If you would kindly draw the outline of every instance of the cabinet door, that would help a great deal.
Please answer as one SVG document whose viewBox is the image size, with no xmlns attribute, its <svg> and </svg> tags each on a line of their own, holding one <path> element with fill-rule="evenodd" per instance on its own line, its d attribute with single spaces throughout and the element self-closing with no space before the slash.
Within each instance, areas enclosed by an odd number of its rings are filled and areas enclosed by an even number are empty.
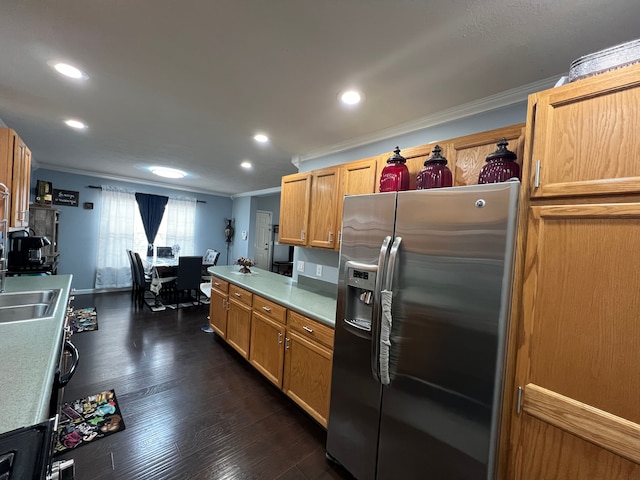
<svg viewBox="0 0 640 480">
<path fill-rule="evenodd" d="M 284 359 L 284 346 L 285 326 L 268 318 L 254 310 L 252 314 L 251 329 L 251 345 L 249 359 L 250 363 L 268 379 L 278 387 L 282 389 L 282 379 Z"/>
<path fill-rule="evenodd" d="M 335 245 L 335 250 L 339 250 L 340 246 L 344 195 L 349 195 L 370 194 L 375 192 L 377 175 L 377 168 L 378 156 L 341 165 L 340 177 L 340 187 L 337 200 L 337 210 L 336 223 L 337 239 Z"/>
<path fill-rule="evenodd" d="M 228 295 L 220 292 L 212 288 L 210 302 L 210 325 L 219 336 L 226 339 L 227 333 L 227 322 L 228 300 Z"/>
<path fill-rule="evenodd" d="M 248 359 L 249 354 L 251 326 L 251 308 L 244 304 L 236 301 L 230 297 L 228 304 L 227 331 L 227 335 L 226 339 L 228 343 L 240 353 L 243 357 Z"/>
<path fill-rule="evenodd" d="M 640 64 L 606 73 L 537 94 L 537 101 L 533 134 L 531 196 L 536 197 L 547 197 L 640 192 L 640 163 L 636 160 L 640 147 L 640 136 L 636 133 L 640 118 Z"/>
<path fill-rule="evenodd" d="M 615 480 L 640 478 L 640 360 L 640 330 L 638 323 L 640 300 L 640 203 L 535 206 L 530 208 L 523 285 L 522 316 L 515 383 L 523 388 L 521 413 L 512 420 L 515 455 L 515 479 L 582 480 L 586 478 Z"/>
<path fill-rule="evenodd" d="M 311 187 L 311 173 L 301 173 L 283 177 L 281 185 L 281 202 L 279 236 L 279 243 L 295 245 L 306 245 L 306 237 L 308 233 L 308 207 L 310 199 Z"/>
<path fill-rule="evenodd" d="M 451 168 L 454 175 L 454 186 L 471 185 L 477 184 L 480 171 L 486 163 L 486 156 L 496 151 L 498 142 L 504 137 L 508 142 L 507 148 L 516 154 L 517 158 L 516 162 L 522 167 L 524 147 L 524 123 L 454 139 L 450 142 L 450 163 L 455 165 L 455 169 Z"/>
<path fill-rule="evenodd" d="M 337 201 L 339 186 L 339 168 L 334 167 L 315 171 L 313 171 L 312 180 L 311 196 L 309 206 L 309 238 L 307 244 L 312 247 L 316 247 L 333 249 L 336 243 L 337 236 L 336 230 Z"/>
<path fill-rule="evenodd" d="M 285 341 L 285 366 L 283 384 L 283 391 L 325 428 L 328 422 L 332 366 L 332 350 L 310 341 L 293 331 L 287 329 L 287 337 Z"/>
<path fill-rule="evenodd" d="M 23 228 L 29 225 L 29 207 L 30 185 L 31 152 L 20 138 L 16 134 L 14 146 L 14 157 L 13 176 L 11 189 L 12 201 L 12 206 L 11 221 L 13 226 Z"/>
</svg>

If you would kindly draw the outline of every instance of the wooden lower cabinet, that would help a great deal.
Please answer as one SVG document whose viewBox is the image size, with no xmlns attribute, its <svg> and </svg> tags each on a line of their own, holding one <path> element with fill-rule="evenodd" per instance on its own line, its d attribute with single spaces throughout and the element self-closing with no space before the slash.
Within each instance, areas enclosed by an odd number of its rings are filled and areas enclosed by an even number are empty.
<svg viewBox="0 0 640 480">
<path fill-rule="evenodd" d="M 209 323 L 216 333 L 223 338 L 226 338 L 227 326 L 228 296 L 228 294 L 212 289 L 211 293 Z"/>
<path fill-rule="evenodd" d="M 244 358 L 249 359 L 251 328 L 251 308 L 246 305 L 235 300 L 230 295 L 227 323 L 227 332 L 226 341 L 241 354 Z"/>
<path fill-rule="evenodd" d="M 251 344 L 249 360 L 251 364 L 263 374 L 268 379 L 278 387 L 282 389 L 282 381 L 284 357 L 284 346 L 285 326 L 282 324 L 270 319 L 254 310 L 252 314 L 251 329 Z"/>
</svg>

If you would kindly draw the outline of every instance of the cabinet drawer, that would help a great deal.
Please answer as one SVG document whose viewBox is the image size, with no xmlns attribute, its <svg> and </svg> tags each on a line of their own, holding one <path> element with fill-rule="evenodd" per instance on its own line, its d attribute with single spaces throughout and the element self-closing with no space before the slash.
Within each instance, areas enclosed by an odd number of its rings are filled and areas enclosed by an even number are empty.
<svg viewBox="0 0 640 480">
<path fill-rule="evenodd" d="M 278 304 L 256 295 L 253 300 L 253 309 L 264 316 L 271 319 L 284 324 L 286 323 L 286 308 Z"/>
<path fill-rule="evenodd" d="M 237 301 L 251 307 L 253 294 L 252 293 L 237 286 L 233 284 L 229 284 L 229 298 Z"/>
<path fill-rule="evenodd" d="M 334 337 L 334 329 L 293 311 L 288 311 L 288 327 L 292 330 L 300 334 L 305 338 L 312 339 L 332 349 L 333 349 Z"/>
<path fill-rule="evenodd" d="M 228 293 L 229 285 L 230 284 L 226 281 L 214 276 L 212 276 L 212 288 L 222 293 Z"/>
</svg>

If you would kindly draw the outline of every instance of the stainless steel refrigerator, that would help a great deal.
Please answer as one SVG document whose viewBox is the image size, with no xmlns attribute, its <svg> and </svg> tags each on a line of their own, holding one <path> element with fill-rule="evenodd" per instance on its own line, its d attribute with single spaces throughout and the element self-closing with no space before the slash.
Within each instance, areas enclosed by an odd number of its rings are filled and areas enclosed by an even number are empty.
<svg viewBox="0 0 640 480">
<path fill-rule="evenodd" d="M 345 197 L 344 205 L 330 411 L 326 453 L 360 480 L 385 479 L 483 480 L 494 478 L 510 300 L 519 189 L 519 181 L 505 183 Z"/>
</svg>

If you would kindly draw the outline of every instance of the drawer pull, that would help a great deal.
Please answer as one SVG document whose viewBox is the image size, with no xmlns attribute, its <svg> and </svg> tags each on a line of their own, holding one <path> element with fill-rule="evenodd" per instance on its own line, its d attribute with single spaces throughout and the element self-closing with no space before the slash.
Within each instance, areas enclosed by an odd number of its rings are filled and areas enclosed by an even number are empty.
<svg viewBox="0 0 640 480">
<path fill-rule="evenodd" d="M 303 329 L 309 333 L 313 333 L 313 329 L 310 328 L 306 326 L 303 326 Z"/>
<path fill-rule="evenodd" d="M 219 282 L 214 282 L 214 284 L 217 288 L 218 287 L 221 285 Z"/>
<path fill-rule="evenodd" d="M 265 306 L 261 307 L 267 312 L 271 312 L 271 309 L 269 307 Z"/>
<path fill-rule="evenodd" d="M 233 294 L 237 297 L 241 297 L 242 295 L 240 293 L 236 292 Z"/>
</svg>

